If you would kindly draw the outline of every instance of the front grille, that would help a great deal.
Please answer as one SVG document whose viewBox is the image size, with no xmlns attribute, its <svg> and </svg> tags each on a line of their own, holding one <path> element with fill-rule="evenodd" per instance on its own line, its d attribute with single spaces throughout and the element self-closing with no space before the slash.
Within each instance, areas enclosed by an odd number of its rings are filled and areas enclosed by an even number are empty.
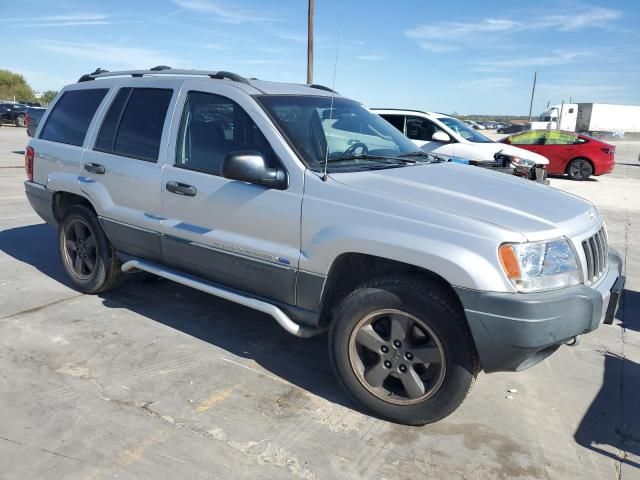
<svg viewBox="0 0 640 480">
<path fill-rule="evenodd" d="M 582 244 L 585 253 L 587 269 L 585 277 L 585 283 L 589 285 L 597 282 L 606 271 L 607 267 L 608 251 L 608 243 L 606 233 L 603 227 L 593 236 L 584 240 Z"/>
</svg>

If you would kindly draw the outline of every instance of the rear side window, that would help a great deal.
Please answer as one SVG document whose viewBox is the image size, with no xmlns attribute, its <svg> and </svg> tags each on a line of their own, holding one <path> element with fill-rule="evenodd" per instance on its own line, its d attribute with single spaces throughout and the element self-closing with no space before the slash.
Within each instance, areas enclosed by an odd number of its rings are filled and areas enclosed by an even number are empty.
<svg viewBox="0 0 640 480">
<path fill-rule="evenodd" d="M 141 89 L 123 88 L 118 94 L 112 104 L 106 116 L 97 139 L 94 149 L 106 152 L 152 162 L 157 162 L 164 123 L 173 90 L 167 89 L 139 88 Z"/>
<path fill-rule="evenodd" d="M 55 105 L 49 116 L 40 136 L 41 139 L 77 146 L 82 145 L 92 119 L 98 107 L 109 89 L 84 89 L 82 90 L 74 90 L 65 92 Z"/>
<path fill-rule="evenodd" d="M 381 115 L 384 119 L 390 123 L 395 127 L 401 132 L 404 133 L 404 129 L 405 117 L 401 115 Z"/>
</svg>

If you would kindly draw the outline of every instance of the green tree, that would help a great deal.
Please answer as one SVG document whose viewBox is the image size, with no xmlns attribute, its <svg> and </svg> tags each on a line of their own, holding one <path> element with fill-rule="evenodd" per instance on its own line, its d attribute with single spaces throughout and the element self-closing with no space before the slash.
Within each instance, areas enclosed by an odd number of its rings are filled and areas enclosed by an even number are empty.
<svg viewBox="0 0 640 480">
<path fill-rule="evenodd" d="M 47 90 L 43 92 L 41 97 L 39 101 L 44 105 L 48 105 L 51 101 L 52 102 L 55 97 L 58 93 L 58 91 L 52 90 Z"/>
<path fill-rule="evenodd" d="M 35 99 L 33 90 L 22 75 L 6 70 L 0 70 L 0 99 L 11 100 L 15 99 L 17 101 L 32 101 Z"/>
</svg>

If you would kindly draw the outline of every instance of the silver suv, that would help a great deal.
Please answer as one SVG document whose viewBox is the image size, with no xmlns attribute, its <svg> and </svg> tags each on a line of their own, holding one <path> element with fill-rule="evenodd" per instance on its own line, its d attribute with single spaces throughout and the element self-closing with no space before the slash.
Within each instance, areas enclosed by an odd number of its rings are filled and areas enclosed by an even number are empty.
<svg viewBox="0 0 640 480">
<path fill-rule="evenodd" d="M 481 368 L 487 372 L 523 370 L 541 361 L 567 341 L 613 320 L 623 282 L 620 256 L 609 249 L 604 221 L 593 205 L 579 198 L 526 180 L 480 169 L 441 161 L 423 152 L 394 127 L 359 104 L 321 86 L 277 83 L 244 78 L 232 73 L 157 69 L 109 73 L 99 70 L 64 88 L 46 113 L 26 150 L 27 196 L 40 217 L 58 229 L 58 251 L 66 272 L 78 290 L 96 295 L 116 286 L 125 272 L 143 270 L 269 314 L 289 332 L 304 338 L 328 330 L 330 356 L 337 378 L 354 399 L 376 415 L 405 424 L 424 424 L 444 418 L 461 404 Z"/>
</svg>

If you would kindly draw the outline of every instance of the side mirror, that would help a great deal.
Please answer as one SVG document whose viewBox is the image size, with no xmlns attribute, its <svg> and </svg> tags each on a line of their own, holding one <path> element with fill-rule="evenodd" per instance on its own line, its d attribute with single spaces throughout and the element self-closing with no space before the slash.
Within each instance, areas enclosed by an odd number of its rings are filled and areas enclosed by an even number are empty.
<svg viewBox="0 0 640 480">
<path fill-rule="evenodd" d="M 225 157 L 222 168 L 222 176 L 228 179 L 241 181 L 261 185 L 271 188 L 282 190 L 288 188 L 288 178 L 285 170 L 281 167 L 275 168 L 269 168 L 262 153 L 255 151 L 237 151 L 230 153 Z"/>
<path fill-rule="evenodd" d="M 447 143 L 451 140 L 450 136 L 446 133 L 440 130 L 439 130 L 435 132 L 434 132 L 431 137 L 432 141 L 434 141 L 443 143 Z"/>
</svg>

